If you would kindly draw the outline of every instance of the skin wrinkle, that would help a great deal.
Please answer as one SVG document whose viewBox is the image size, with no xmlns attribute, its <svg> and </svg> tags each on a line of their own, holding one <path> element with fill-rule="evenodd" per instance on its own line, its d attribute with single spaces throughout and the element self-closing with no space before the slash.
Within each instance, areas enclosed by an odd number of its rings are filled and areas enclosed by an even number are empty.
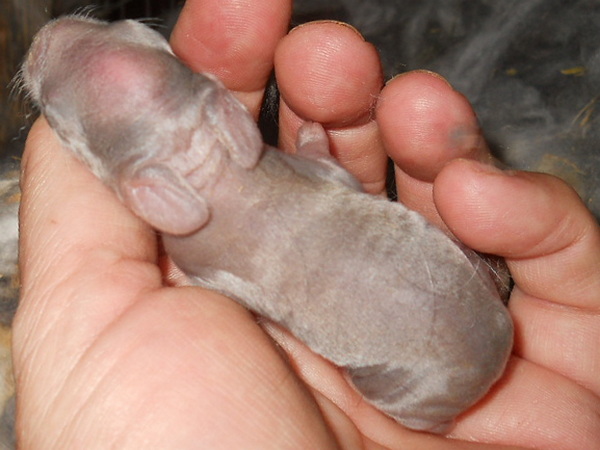
<svg viewBox="0 0 600 450">
<path fill-rule="evenodd" d="M 55 278 L 48 284 L 44 283 L 44 279 L 49 278 L 43 274 L 47 271 L 43 269 L 42 276 L 37 278 L 35 282 L 33 282 L 31 286 L 32 290 L 35 290 L 37 285 L 38 285 L 37 280 L 43 285 L 52 287 L 51 290 L 47 290 L 47 293 L 42 296 L 46 298 L 52 298 L 53 296 L 52 291 L 60 291 L 62 285 L 67 285 L 71 275 L 67 272 L 61 272 L 62 277 L 63 275 L 62 281 Z M 58 248 L 54 254 L 61 254 L 67 256 L 77 255 L 77 252 L 73 253 L 68 250 L 70 249 Z M 43 241 L 48 242 L 57 243 L 58 241 L 50 236 L 48 236 L 47 229 L 43 236 Z M 71 264 L 67 261 L 63 262 L 63 267 L 81 267 L 81 264 Z M 27 360 L 33 361 L 37 358 L 35 354 L 21 356 Z M 61 314 L 59 314 L 60 310 L 56 310 L 55 321 L 59 321 Z M 52 327 L 52 322 L 49 327 L 47 326 L 43 328 L 50 334 Z M 20 378 L 28 372 L 26 370 L 25 372 L 17 373 L 17 376 Z M 47 314 L 40 311 L 36 316 L 40 317 Z M 35 180 L 26 180 L 27 183 L 31 182 L 35 183 L 37 181 Z M 41 236 L 31 238 L 35 240 L 39 240 Z M 55 225 L 54 229 L 58 231 L 60 227 Z M 23 292 L 23 296 L 27 296 L 27 292 Z M 25 204 L 27 204 L 27 200 L 25 198 Z M 48 227 L 40 227 L 40 229 L 46 228 Z M 35 258 L 30 260 L 35 261 Z M 26 380 L 21 381 L 26 383 Z M 27 258 L 24 254 L 23 257 Z M 25 283 L 28 284 L 26 281 L 25 279 Z M 54 310 L 53 306 L 52 310 Z M 16 324 L 17 328 L 18 324 Z"/>
<path fill-rule="evenodd" d="M 579 373 L 596 373 L 592 366 L 589 371 L 581 370 L 584 365 L 591 364 L 597 367 L 600 363 L 596 360 L 578 361 L 576 355 L 571 349 L 576 348 L 584 349 L 594 345 L 594 338 L 586 337 L 594 334 L 582 333 L 586 328 L 593 329 L 598 316 L 598 312 L 570 306 L 557 304 L 549 300 L 537 298 L 517 289 L 513 296 L 511 308 L 517 328 L 515 347 L 517 354 L 530 359 L 545 367 L 556 367 L 558 363 L 553 361 L 549 362 L 545 358 L 540 358 L 540 354 L 549 356 L 552 361 L 557 354 L 571 356 L 567 360 L 560 364 L 562 374 L 575 380 L 592 393 L 600 388 L 595 378 L 587 380 Z M 555 328 L 551 331 L 551 335 L 557 335 L 559 341 L 564 348 L 563 353 L 557 353 L 556 349 L 547 347 L 549 333 L 543 329 L 543 324 L 547 319 L 548 315 L 554 315 L 559 318 L 569 317 L 577 322 L 572 324 L 565 320 L 557 320 Z M 536 314 L 530 314 L 526 326 L 530 331 L 525 330 L 527 334 L 523 336 L 523 331 L 519 333 L 519 329 L 525 326 L 522 317 L 526 311 L 532 311 Z M 529 348 L 539 350 L 537 356 L 531 355 Z M 580 341 L 579 346 L 573 343 Z M 561 330 L 565 330 L 564 334 Z"/>
<path fill-rule="evenodd" d="M 58 399 L 63 398 L 63 392 L 72 388 L 73 384 L 70 379 L 77 376 L 72 372 L 72 376 L 67 378 L 59 385 L 50 390 L 44 395 L 50 395 L 55 399 L 47 404 L 52 405 L 58 403 Z M 95 345 L 95 341 L 102 336 L 97 335 L 92 337 L 88 345 L 84 347 L 79 346 L 76 358 L 72 359 L 70 362 L 70 367 L 74 368 L 80 365 L 81 361 L 85 359 L 87 354 L 90 353 Z M 56 314 L 56 321 L 62 321 L 65 314 L 71 315 L 67 308 L 67 310 Z M 53 290 L 57 291 L 61 291 L 61 283 L 54 284 Z M 34 353 L 28 358 L 31 361 L 38 359 Z M 64 284 L 70 279 L 70 275 L 66 275 L 62 282 Z M 52 323 L 50 327 L 46 327 L 46 337 L 52 329 Z M 105 334 L 110 333 L 110 328 L 102 330 L 101 334 Z M 140 294 L 147 291 L 149 288 L 141 286 L 142 290 Z M 119 314 L 123 314 L 127 311 L 128 307 L 122 310 Z M 44 414 L 51 415 L 52 411 L 49 410 Z M 74 298 L 73 302 L 82 300 L 79 298 Z M 89 383 L 90 379 L 86 377 L 86 383 Z M 48 297 L 52 298 L 50 291 Z M 65 394 L 64 398 L 69 398 Z M 85 408 L 83 404 L 81 408 Z M 74 414 L 75 418 L 78 415 Z M 134 277 L 133 280 L 138 279 Z M 19 374 L 16 375 L 20 378 Z"/>
</svg>

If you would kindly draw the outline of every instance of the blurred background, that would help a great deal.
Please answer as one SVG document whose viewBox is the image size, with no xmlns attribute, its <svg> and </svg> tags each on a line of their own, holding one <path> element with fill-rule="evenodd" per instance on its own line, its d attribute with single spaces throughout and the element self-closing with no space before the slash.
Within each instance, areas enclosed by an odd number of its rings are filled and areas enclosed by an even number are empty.
<svg viewBox="0 0 600 450">
<path fill-rule="evenodd" d="M 571 184 L 596 216 L 600 218 L 600 118 L 597 110 L 600 94 L 600 2 L 595 0 L 296 0 L 292 26 L 316 19 L 335 19 L 351 23 L 379 50 L 387 79 L 410 69 L 431 69 L 442 74 L 473 103 L 488 141 L 496 156 L 509 167 L 555 174 Z M 18 301 L 17 241 L 18 237 L 17 217 L 19 201 L 18 177 L 20 157 L 28 129 L 36 116 L 11 84 L 35 32 L 47 21 L 64 14 L 83 12 L 102 19 L 153 18 L 158 30 L 168 36 L 185 1 L 169 0 L 0 0 L 0 174 L 0 450 L 13 448 L 14 399 L 10 359 L 10 326 Z M 264 135 L 273 141 L 277 131 L 277 91 L 274 83 L 266 95 L 262 126 Z"/>
</svg>

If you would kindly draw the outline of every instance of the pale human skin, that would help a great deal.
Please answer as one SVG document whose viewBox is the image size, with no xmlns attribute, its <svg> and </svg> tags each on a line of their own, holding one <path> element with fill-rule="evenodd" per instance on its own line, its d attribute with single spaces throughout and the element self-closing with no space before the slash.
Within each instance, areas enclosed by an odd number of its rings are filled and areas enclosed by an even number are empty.
<svg viewBox="0 0 600 450">
<path fill-rule="evenodd" d="M 154 233 L 124 208 L 109 191 L 59 145 L 43 120 L 32 129 L 25 156 L 21 221 L 22 300 L 14 326 L 14 352 L 18 405 L 17 430 L 22 448 L 442 448 L 483 448 L 463 440 L 491 443 L 489 447 L 592 448 L 600 439 L 600 355 L 596 348 L 600 335 L 600 229 L 576 195 L 563 182 L 544 175 L 490 171 L 476 161 L 490 160 L 469 103 L 440 78 L 427 73 L 412 73 L 391 81 L 383 90 L 376 51 L 350 28 L 333 23 L 308 24 L 285 37 L 291 5 L 280 0 L 255 2 L 190 0 L 171 40 L 175 50 L 193 69 L 216 73 L 256 113 L 273 60 L 284 101 L 281 114 L 281 147 L 291 149 L 300 121 L 310 119 L 326 124 L 336 156 L 374 194 L 382 194 L 386 153 L 396 162 L 401 200 L 446 227 L 473 249 L 505 256 L 517 283 L 509 304 L 517 328 L 515 353 L 504 378 L 482 402 L 460 418 L 449 439 L 408 431 L 363 402 L 338 370 L 273 325 L 266 326 L 281 346 L 276 346 L 248 312 L 225 297 L 194 287 L 172 287 L 181 277 L 159 254 Z M 369 120 L 375 98 L 377 120 Z"/>
</svg>

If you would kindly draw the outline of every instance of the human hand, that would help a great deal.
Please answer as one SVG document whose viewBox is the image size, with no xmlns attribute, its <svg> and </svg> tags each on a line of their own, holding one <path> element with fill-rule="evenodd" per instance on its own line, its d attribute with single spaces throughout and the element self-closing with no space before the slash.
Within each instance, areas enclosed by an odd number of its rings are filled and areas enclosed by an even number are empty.
<svg viewBox="0 0 600 450">
<path fill-rule="evenodd" d="M 405 430 L 360 400 L 339 371 L 273 325 L 266 326 L 288 352 L 288 362 L 247 311 L 228 299 L 197 287 L 168 287 L 161 270 L 154 233 L 132 216 L 105 187 L 60 148 L 42 121 L 33 129 L 24 162 L 21 259 L 23 282 L 22 302 L 15 325 L 15 364 L 19 404 L 18 431 L 22 446 L 73 448 L 117 447 L 303 448 L 368 447 L 451 448 L 467 444 Z M 593 344 L 598 337 L 598 253 L 599 241 L 597 225 L 565 185 L 540 175 L 486 176 L 467 161 L 445 162 L 460 157 L 487 158 L 470 105 L 438 78 L 419 72 L 393 80 L 379 96 L 376 123 L 369 118 L 382 84 L 377 55 L 354 31 L 341 25 L 323 23 L 304 26 L 280 42 L 275 61 L 282 95 L 281 144 L 288 151 L 302 118 L 326 123 L 335 153 L 372 193 L 382 193 L 387 152 L 399 163 L 398 182 L 402 200 L 439 223 L 438 209 L 450 229 L 468 244 L 484 252 L 491 248 L 508 257 L 517 285 L 511 304 L 518 328 L 516 354 L 505 377 L 486 400 L 462 418 L 452 436 L 469 440 L 519 445 L 588 447 L 597 436 L 598 386 L 592 371 L 598 360 Z M 240 11 L 233 1 L 189 1 L 173 38 L 174 48 L 194 69 L 216 72 L 256 114 L 278 42 L 285 33 L 290 8 L 286 2 L 256 2 Z M 578 364 L 546 360 L 535 331 L 558 332 L 557 323 L 571 330 L 569 342 L 557 336 L 541 344 L 559 343 L 566 353 L 547 356 L 573 358 Z M 521 207 L 538 219 L 536 223 L 519 223 Z M 554 306 L 584 298 L 586 308 Z M 557 229 L 556 224 L 566 215 L 570 223 Z M 556 271 L 568 270 L 573 283 Z M 518 188 L 520 205 L 511 198 Z M 210 22 L 226 33 L 217 35 Z"/>
</svg>

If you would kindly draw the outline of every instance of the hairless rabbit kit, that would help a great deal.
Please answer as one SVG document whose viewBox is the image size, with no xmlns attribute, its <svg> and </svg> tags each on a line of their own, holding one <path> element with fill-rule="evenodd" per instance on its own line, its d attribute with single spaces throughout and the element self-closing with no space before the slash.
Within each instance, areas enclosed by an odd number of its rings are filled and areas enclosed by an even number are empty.
<svg viewBox="0 0 600 450">
<path fill-rule="evenodd" d="M 166 251 L 193 283 L 221 292 L 249 309 L 286 327 L 313 350 L 346 370 L 356 389 L 372 404 L 408 428 L 440 433 L 447 431 L 456 417 L 483 397 L 503 372 L 512 347 L 514 326 L 483 261 L 401 204 L 363 193 L 358 182 L 329 156 L 326 134 L 320 124 L 305 124 L 299 131 L 296 154 L 290 155 L 263 144 L 259 130 L 242 104 L 212 75 L 194 73 L 175 57 L 164 37 L 135 20 L 109 23 L 72 15 L 51 22 L 38 33 L 22 70 L 24 86 L 63 143 L 118 195 L 122 202 L 161 234 Z"/>
</svg>

